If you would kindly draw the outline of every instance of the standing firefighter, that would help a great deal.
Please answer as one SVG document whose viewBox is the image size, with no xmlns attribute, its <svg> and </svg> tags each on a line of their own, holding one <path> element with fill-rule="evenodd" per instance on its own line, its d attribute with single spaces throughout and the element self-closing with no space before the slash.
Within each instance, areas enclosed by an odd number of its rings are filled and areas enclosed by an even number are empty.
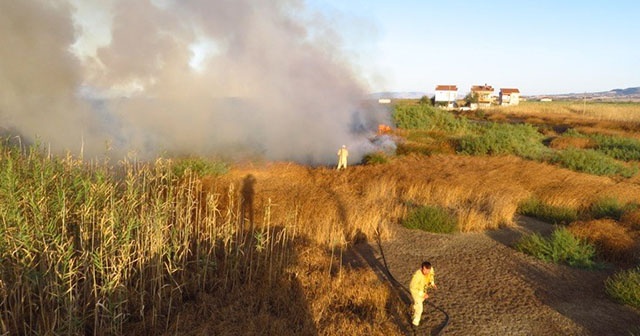
<svg viewBox="0 0 640 336">
<path fill-rule="evenodd" d="M 414 273 L 410 283 L 410 291 L 413 302 L 413 314 L 412 323 L 414 326 L 418 326 L 420 322 L 423 310 L 423 303 L 429 296 L 427 293 L 427 289 L 432 287 L 437 289 L 435 282 L 435 272 L 430 262 L 425 261 L 421 263 L 421 268 Z"/>
<path fill-rule="evenodd" d="M 337 170 L 339 170 L 342 168 L 346 169 L 347 165 L 348 149 L 347 151 L 346 145 L 342 145 L 342 147 L 338 150 L 337 154 L 338 158 L 338 163 Z"/>
</svg>

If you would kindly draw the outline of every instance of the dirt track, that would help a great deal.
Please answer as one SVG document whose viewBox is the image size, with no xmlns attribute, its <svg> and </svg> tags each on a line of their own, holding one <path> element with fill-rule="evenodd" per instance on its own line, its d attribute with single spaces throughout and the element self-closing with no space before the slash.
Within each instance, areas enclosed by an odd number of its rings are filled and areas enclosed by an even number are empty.
<svg viewBox="0 0 640 336">
<path fill-rule="evenodd" d="M 524 232 L 551 232 L 553 226 L 528 218 L 520 218 L 517 228 L 481 233 L 469 233 L 449 235 L 434 234 L 393 226 L 393 239 L 382 243 L 389 270 L 400 283 L 407 287 L 412 273 L 416 270 L 423 259 L 431 261 L 435 267 L 438 290 L 433 293 L 430 302 L 448 312 L 449 322 L 441 335 L 630 335 L 640 329 L 640 311 L 612 302 L 605 294 L 603 282 L 610 273 L 609 269 L 593 271 L 583 270 L 542 262 L 515 250 L 511 246 Z M 382 260 L 375 241 L 356 245 L 356 250 L 379 274 Z M 426 304 L 421 333 L 428 334 L 437 331 L 444 320 L 444 315 Z"/>
</svg>

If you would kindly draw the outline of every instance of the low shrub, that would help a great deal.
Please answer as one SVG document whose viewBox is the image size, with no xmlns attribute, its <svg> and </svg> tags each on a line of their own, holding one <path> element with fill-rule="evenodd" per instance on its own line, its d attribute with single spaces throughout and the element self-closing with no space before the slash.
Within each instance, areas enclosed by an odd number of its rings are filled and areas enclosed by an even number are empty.
<svg viewBox="0 0 640 336">
<path fill-rule="evenodd" d="M 542 141 L 544 137 L 535 127 L 525 124 L 517 124 L 517 125 L 498 123 L 488 123 L 490 124 L 478 126 L 476 130 L 478 134 L 462 136 L 458 141 L 457 151 L 461 154 L 476 155 L 490 155 L 511 154 L 530 159 L 542 159 L 549 150 L 544 145 Z"/>
<path fill-rule="evenodd" d="M 365 155 L 362 160 L 362 163 L 370 165 L 377 164 L 384 164 L 389 162 L 389 158 L 385 153 L 380 151 L 375 151 L 377 152 L 372 152 Z"/>
<path fill-rule="evenodd" d="M 440 130 L 452 133 L 461 132 L 469 128 L 469 124 L 466 118 L 456 118 L 452 113 L 427 105 L 404 105 L 400 104 L 395 107 L 393 114 L 393 119 L 395 124 L 398 128 L 409 129 L 436 130 Z"/>
<path fill-rule="evenodd" d="M 569 129 L 562 137 L 557 139 L 561 142 L 565 142 L 569 141 L 578 144 L 584 144 L 584 147 L 572 146 L 578 148 L 591 148 L 612 158 L 623 161 L 640 161 L 640 140 L 626 137 L 601 134 L 584 134 L 574 129 Z M 567 140 L 559 140 L 563 138 Z"/>
<path fill-rule="evenodd" d="M 181 178 L 189 174 L 193 174 L 199 177 L 208 176 L 212 175 L 217 176 L 225 174 L 228 172 L 228 166 L 225 162 L 207 160 L 199 158 L 184 158 L 182 159 L 177 159 L 175 163 L 172 166 L 172 170 L 173 174 Z"/>
<path fill-rule="evenodd" d="M 437 132 L 422 130 L 410 130 L 406 132 L 406 140 L 409 141 L 415 142 L 426 143 L 430 142 L 434 140 L 434 138 L 446 136 Z"/>
<path fill-rule="evenodd" d="M 534 196 L 525 200 L 518 205 L 518 213 L 527 216 L 533 217 L 554 224 L 568 224 L 578 219 L 578 213 L 576 209 L 549 205 L 544 203 Z"/>
<path fill-rule="evenodd" d="M 531 255 L 537 258 L 548 262 L 563 263 L 573 267 L 586 268 L 591 268 L 595 266 L 593 259 L 596 251 L 594 246 L 582 239 L 575 237 L 568 229 L 563 227 L 555 230 L 548 239 L 536 233 L 525 237 L 521 241 L 517 243 L 516 248 L 520 251 Z"/>
<path fill-rule="evenodd" d="M 605 282 L 605 286 L 607 294 L 620 303 L 627 304 L 636 308 L 640 308 L 640 267 L 623 271 L 617 273 L 608 278 Z"/>
<path fill-rule="evenodd" d="M 587 221 L 578 221 L 571 224 L 568 229 L 574 235 L 579 238 L 584 239 L 596 247 L 596 251 L 599 257 L 607 261 L 621 265 L 627 266 L 635 264 L 636 244 L 633 235 L 627 228 L 616 221 L 611 219 L 598 219 Z"/>
<path fill-rule="evenodd" d="M 620 175 L 624 177 L 631 177 L 636 174 L 638 170 L 637 166 L 629 167 L 624 165 L 607 155 L 592 149 L 581 149 L 569 148 L 565 150 L 556 152 L 550 161 L 571 170 L 597 175 L 611 176 L 614 175 Z"/>
<path fill-rule="evenodd" d="M 631 138 L 598 134 L 589 135 L 597 144 L 597 150 L 613 158 L 624 161 L 640 161 L 640 140 Z"/>
<path fill-rule="evenodd" d="M 590 217 L 595 219 L 608 218 L 619 220 L 621 217 L 625 210 L 625 205 L 621 204 L 619 200 L 615 198 L 611 197 L 605 197 L 597 200 L 591 205 L 589 209 L 589 213 Z"/>
<path fill-rule="evenodd" d="M 428 205 L 426 206 L 422 206 L 411 212 L 403 222 L 403 226 L 404 226 L 410 229 L 420 229 L 428 232 L 441 233 L 452 233 L 457 231 L 457 222 L 455 218 L 451 216 L 447 210 L 441 207 Z"/>
<path fill-rule="evenodd" d="M 428 156 L 434 154 L 433 149 L 431 146 L 422 143 L 412 142 L 404 142 L 397 145 L 396 155 L 407 155 L 413 153 Z"/>
<path fill-rule="evenodd" d="M 420 142 L 408 141 L 397 144 L 396 155 L 407 155 L 413 153 L 424 155 L 443 154 L 454 154 L 455 150 L 449 141 L 445 140 L 436 140 L 428 142 Z"/>
</svg>

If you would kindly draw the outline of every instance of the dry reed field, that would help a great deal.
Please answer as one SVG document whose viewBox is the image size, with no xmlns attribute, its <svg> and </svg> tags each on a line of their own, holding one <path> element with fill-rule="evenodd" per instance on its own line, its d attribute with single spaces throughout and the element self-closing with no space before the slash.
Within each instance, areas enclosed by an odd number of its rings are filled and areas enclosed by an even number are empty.
<svg viewBox="0 0 640 336">
<path fill-rule="evenodd" d="M 640 130 L 640 103 L 613 103 L 605 102 L 556 101 L 552 102 L 521 102 L 518 106 L 496 107 L 484 110 L 489 120 L 499 121 L 508 119 L 538 125 L 546 125 L 564 128 L 570 126 L 586 133 L 598 133 L 633 137 L 637 138 Z"/>
<path fill-rule="evenodd" d="M 590 271 L 543 263 L 513 249 L 514 240 L 529 231 L 550 232 L 554 227 L 543 222 L 527 227 L 518 213 L 523 202 L 534 199 L 548 206 L 586 213 L 603 199 L 614 199 L 621 204 L 640 204 L 639 177 L 599 176 L 564 169 L 549 163 L 524 159 L 512 155 L 474 156 L 453 154 L 453 147 L 441 154 L 396 156 L 382 164 L 354 165 L 340 172 L 330 167 L 312 167 L 286 162 L 253 162 L 233 165 L 222 174 L 199 175 L 189 170 L 179 174 L 174 161 L 139 162 L 130 157 L 116 164 L 107 161 L 86 163 L 71 157 L 53 158 L 35 149 L 27 151 L 2 147 L 0 173 L 0 333 L 9 335 L 56 334 L 116 335 L 236 335 L 240 334 L 297 335 L 395 335 L 408 334 L 408 303 L 387 280 L 374 239 L 380 237 L 389 254 L 391 269 L 403 283 L 425 257 L 437 262 L 441 289 L 434 299 L 448 310 L 452 322 L 444 334 L 596 335 L 609 329 L 621 333 L 632 329 L 640 311 L 614 302 L 605 296 L 602 283 L 617 265 Z M 595 244 L 601 257 L 608 262 L 633 265 L 640 254 L 640 217 L 635 209 L 616 219 L 600 218 L 575 221 L 568 226 L 572 233 Z M 446 235 L 409 230 L 400 226 L 411 212 L 423 206 L 436 206 L 455 219 L 458 233 Z M 550 145 L 562 148 L 589 141 L 566 139 Z M 438 312 L 430 311 L 426 326 L 436 328 Z M 622 129 L 610 123 L 609 131 L 631 132 L 633 128 Z M 535 118 L 551 118 L 552 112 L 542 111 Z M 497 112 L 489 111 L 486 118 L 496 119 Z"/>
</svg>

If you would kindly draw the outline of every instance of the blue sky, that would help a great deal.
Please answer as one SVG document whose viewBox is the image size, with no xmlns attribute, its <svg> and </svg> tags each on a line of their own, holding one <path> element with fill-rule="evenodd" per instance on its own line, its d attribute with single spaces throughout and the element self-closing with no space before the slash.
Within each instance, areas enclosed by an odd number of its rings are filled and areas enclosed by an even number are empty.
<svg viewBox="0 0 640 336">
<path fill-rule="evenodd" d="M 385 1 L 375 0 L 308 0 L 312 8 L 321 10 L 331 17 L 336 29 L 344 35 L 345 47 L 352 56 L 373 91 L 409 91 L 432 92 L 437 84 L 456 84 L 461 92 L 467 92 L 471 85 L 486 83 L 495 87 L 518 87 L 524 95 L 534 94 L 606 91 L 611 89 L 640 86 L 640 2 L 636 1 L 430 1 L 408 0 Z"/>
</svg>

